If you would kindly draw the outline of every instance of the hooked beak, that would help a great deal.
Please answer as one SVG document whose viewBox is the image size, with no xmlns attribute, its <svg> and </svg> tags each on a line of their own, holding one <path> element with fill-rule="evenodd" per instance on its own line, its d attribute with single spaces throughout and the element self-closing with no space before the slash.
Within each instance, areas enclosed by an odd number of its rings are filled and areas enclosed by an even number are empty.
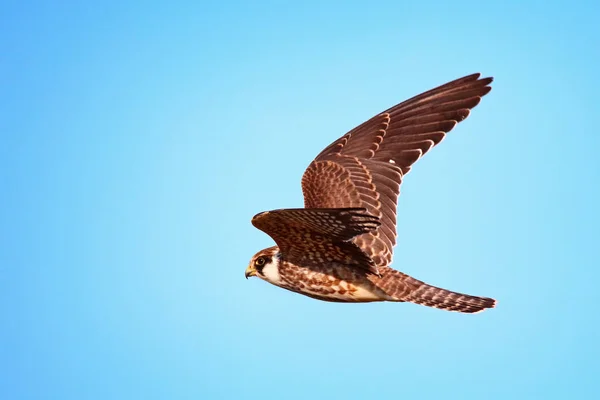
<svg viewBox="0 0 600 400">
<path fill-rule="evenodd" d="M 255 266 L 249 265 L 245 271 L 245 276 L 247 280 L 248 278 L 256 275 L 256 269 L 253 267 Z"/>
</svg>

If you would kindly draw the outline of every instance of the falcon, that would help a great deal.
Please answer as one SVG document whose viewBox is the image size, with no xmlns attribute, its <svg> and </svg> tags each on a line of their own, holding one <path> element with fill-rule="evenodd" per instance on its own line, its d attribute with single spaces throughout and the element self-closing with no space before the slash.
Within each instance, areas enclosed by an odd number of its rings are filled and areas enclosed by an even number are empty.
<svg viewBox="0 0 600 400">
<path fill-rule="evenodd" d="M 390 267 L 396 240 L 396 209 L 401 183 L 416 161 L 441 141 L 457 124 L 468 116 L 470 112 L 491 89 L 492 77 L 482 79 L 478 73 L 455 80 L 423 93 L 390 108 L 353 129 L 324 149 L 306 169 L 301 182 L 305 208 L 281 209 L 259 213 L 253 217 L 252 224 L 272 238 L 277 245 L 260 251 L 253 256 L 245 272 L 246 278 L 254 276 L 285 289 L 320 300 L 334 302 L 374 302 L 379 301 L 410 302 L 440 309 L 465 313 L 476 313 L 495 306 L 495 299 L 464 294 L 432 286 Z"/>
</svg>

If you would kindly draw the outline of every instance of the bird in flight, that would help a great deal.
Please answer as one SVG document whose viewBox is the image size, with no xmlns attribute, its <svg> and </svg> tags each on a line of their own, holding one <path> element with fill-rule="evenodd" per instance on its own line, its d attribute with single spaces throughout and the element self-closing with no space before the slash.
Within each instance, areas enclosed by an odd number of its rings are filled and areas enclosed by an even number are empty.
<svg viewBox="0 0 600 400">
<path fill-rule="evenodd" d="M 481 78 L 479 74 L 473 74 L 450 82 L 409 99 L 375 116 L 347 133 L 324 149 L 307 168 L 301 180 L 305 208 L 281 209 L 259 213 L 251 219 L 254 226 L 271 236 L 277 245 L 260 251 L 253 256 L 245 272 L 246 278 L 254 276 L 280 287 L 320 300 L 335 302 L 371 302 L 378 301 L 409 302 L 450 311 L 476 313 L 495 306 L 494 299 L 463 294 L 432 286 L 390 267 L 396 240 L 396 211 L 401 182 L 416 161 L 444 138 L 447 133 L 468 116 L 470 112 L 491 89 L 492 78 Z"/>
</svg>

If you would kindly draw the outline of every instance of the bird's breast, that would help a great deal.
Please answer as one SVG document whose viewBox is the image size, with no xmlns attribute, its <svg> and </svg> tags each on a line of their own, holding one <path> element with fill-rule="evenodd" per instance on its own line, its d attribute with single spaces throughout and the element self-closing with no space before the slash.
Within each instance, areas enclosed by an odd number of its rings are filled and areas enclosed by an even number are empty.
<svg viewBox="0 0 600 400">
<path fill-rule="evenodd" d="M 326 301 L 351 302 L 367 302 L 388 300 L 387 295 L 380 289 L 367 279 L 363 272 L 354 270 L 354 268 L 341 264 L 334 263 L 318 266 L 304 267 L 283 261 L 279 267 L 280 286 L 298 293 Z"/>
</svg>

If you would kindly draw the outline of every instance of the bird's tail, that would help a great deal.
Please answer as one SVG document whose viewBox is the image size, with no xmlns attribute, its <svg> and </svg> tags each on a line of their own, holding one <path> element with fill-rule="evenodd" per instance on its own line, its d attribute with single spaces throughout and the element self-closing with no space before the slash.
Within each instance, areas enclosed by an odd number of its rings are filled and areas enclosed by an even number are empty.
<svg viewBox="0 0 600 400">
<path fill-rule="evenodd" d="M 476 313 L 488 308 L 493 308 L 496 304 L 496 300 L 490 298 L 467 295 L 432 286 L 425 283 L 394 269 L 386 268 L 382 272 L 382 276 L 378 280 L 377 285 L 385 291 L 386 293 L 397 301 L 405 301 L 445 310 L 466 313 Z"/>
</svg>

